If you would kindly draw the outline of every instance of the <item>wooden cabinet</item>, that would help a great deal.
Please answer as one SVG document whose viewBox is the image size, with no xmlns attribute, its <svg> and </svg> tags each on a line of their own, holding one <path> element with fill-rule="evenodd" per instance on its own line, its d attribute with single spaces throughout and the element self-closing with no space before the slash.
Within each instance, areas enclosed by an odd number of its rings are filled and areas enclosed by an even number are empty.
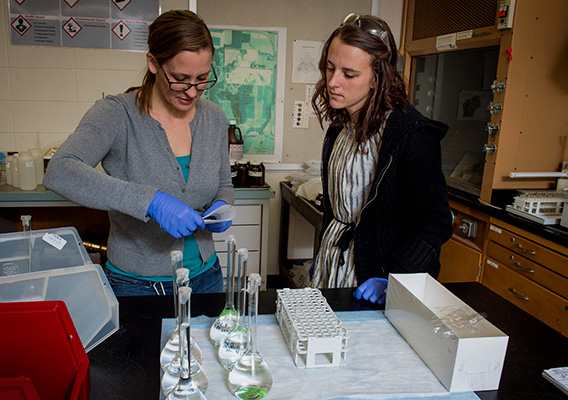
<svg viewBox="0 0 568 400">
<path fill-rule="evenodd" d="M 440 257 L 441 269 L 437 280 L 443 283 L 464 282 L 474 282 L 480 280 L 480 276 L 484 246 L 489 219 L 488 215 L 472 208 L 454 201 L 450 201 L 453 221 L 453 234 L 449 241 L 442 246 Z"/>
<path fill-rule="evenodd" d="M 535 235 L 499 220 L 491 218 L 488 234 L 487 255 L 483 271 L 482 283 L 489 288 L 566 336 L 568 336 L 568 249 Z"/>
<path fill-rule="evenodd" d="M 459 120 L 454 127 L 459 133 L 452 143 L 467 141 L 469 147 L 465 146 L 450 157 L 461 157 L 461 150 L 480 153 L 485 142 L 487 151 L 483 168 L 481 187 L 476 186 L 471 192 L 479 196 L 482 201 L 497 205 L 495 190 L 526 189 L 549 189 L 555 185 L 555 180 L 550 178 L 514 179 L 509 177 L 511 172 L 559 171 L 563 161 L 568 160 L 568 137 L 566 133 L 568 100 L 568 76 L 565 72 L 568 59 L 566 48 L 568 4 L 566 0 L 535 1 L 531 0 L 515 0 L 513 25 L 511 29 L 497 30 L 499 0 L 487 0 L 449 2 L 442 0 L 406 0 L 406 13 L 402 52 L 406 55 L 404 72 L 412 102 L 416 94 L 415 74 L 425 66 L 416 60 L 420 56 L 436 54 L 449 55 L 466 50 L 487 48 L 495 45 L 498 49 L 498 61 L 496 75 L 486 77 L 487 84 L 475 90 L 488 93 L 494 105 L 500 104 L 500 109 L 493 110 L 490 123 L 499 127 L 489 135 L 476 129 L 484 141 L 472 145 L 473 132 L 464 131 Z M 455 102 L 451 98 L 439 108 L 445 112 L 458 110 L 458 88 L 455 88 Z M 422 88 L 422 93 L 435 102 L 442 102 L 435 86 L 432 90 Z M 496 83 L 503 82 L 504 89 L 496 88 L 494 94 L 489 91 L 494 78 Z M 443 39 L 455 41 L 449 46 L 443 46 Z M 439 87 L 453 88 L 450 81 Z M 452 126 L 451 120 L 441 120 Z"/>
</svg>

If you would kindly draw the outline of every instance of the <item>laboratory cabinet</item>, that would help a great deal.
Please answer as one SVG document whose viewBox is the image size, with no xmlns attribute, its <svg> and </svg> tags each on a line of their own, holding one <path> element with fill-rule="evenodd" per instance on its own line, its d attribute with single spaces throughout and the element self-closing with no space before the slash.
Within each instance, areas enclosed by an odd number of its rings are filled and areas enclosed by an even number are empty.
<svg viewBox="0 0 568 400">
<path fill-rule="evenodd" d="M 404 34 L 401 51 L 405 57 L 404 75 L 409 84 L 409 93 L 412 104 L 426 116 L 446 123 L 450 128 L 445 138 L 441 141 L 443 170 L 449 186 L 477 195 L 481 201 L 495 205 L 500 191 L 524 189 L 550 189 L 556 184 L 552 178 L 510 178 L 511 172 L 559 172 L 562 162 L 568 160 L 568 112 L 568 74 L 566 74 L 568 25 L 565 20 L 568 13 L 568 2 L 564 0 L 550 0 L 543 2 L 528 0 L 505 1 L 497 0 L 461 1 L 449 2 L 442 0 L 406 0 Z"/>
<path fill-rule="evenodd" d="M 438 279 L 441 283 L 459 282 L 472 282 L 479 281 L 481 276 L 481 270 L 485 241 L 489 218 L 488 215 L 469 206 L 450 199 L 450 206 L 452 214 L 453 233 L 451 238 L 441 247 L 440 260 L 441 267 Z"/>
<path fill-rule="evenodd" d="M 267 267 L 268 223 L 268 199 L 263 200 L 258 199 L 254 200 L 235 200 L 236 215 L 230 228 L 226 231 L 222 233 L 214 233 L 213 237 L 215 244 L 215 249 L 218 255 L 221 266 L 223 270 L 223 276 L 226 276 L 227 270 L 227 265 L 228 249 L 226 239 L 231 235 L 236 238 L 236 245 L 237 249 L 244 248 L 248 250 L 247 265 L 247 275 L 253 272 L 261 275 L 262 279 L 261 290 L 266 289 Z"/>
<path fill-rule="evenodd" d="M 495 218 L 491 217 L 488 235 L 487 255 L 483 270 L 482 284 L 561 333 L 568 337 L 568 249 L 562 246 Z"/>
</svg>

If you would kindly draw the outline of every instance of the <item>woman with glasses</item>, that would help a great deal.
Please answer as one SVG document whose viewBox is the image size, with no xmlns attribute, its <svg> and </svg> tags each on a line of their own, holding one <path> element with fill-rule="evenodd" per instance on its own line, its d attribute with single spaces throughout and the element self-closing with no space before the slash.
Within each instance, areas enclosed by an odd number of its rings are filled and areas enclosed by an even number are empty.
<svg viewBox="0 0 568 400">
<path fill-rule="evenodd" d="M 202 93 L 213 86 L 217 79 L 212 63 L 214 48 L 210 32 L 200 17 L 190 11 L 176 10 L 161 14 L 149 27 L 147 69 L 141 86 L 130 88 L 124 93 L 99 100 L 84 116 L 74 133 L 61 145 L 49 165 L 44 181 L 46 187 L 79 204 L 109 212 L 110 228 L 108 247 L 107 275 L 116 295 L 169 294 L 172 290 L 171 250 L 183 250 L 183 265 L 190 270 L 191 285 L 195 292 L 220 292 L 223 288 L 222 274 L 212 238 L 212 232 L 222 232 L 229 228 L 230 222 L 205 224 L 202 217 L 219 207 L 234 201 L 227 147 L 227 120 L 221 109 L 209 101 L 201 98 Z M 106 174 L 94 168 L 100 163 Z"/>
<path fill-rule="evenodd" d="M 321 288 L 356 287 L 355 297 L 381 304 L 385 302 L 388 273 L 429 273 L 436 278 L 440 270 L 439 255 L 441 246 L 451 235 L 452 231 L 446 184 L 441 169 L 440 141 L 448 129 L 446 125 L 425 118 L 407 102 L 405 85 L 397 70 L 397 49 L 392 33 L 384 21 L 376 17 L 350 14 L 328 39 L 324 46 L 319 64 L 321 75 L 312 102 L 320 123 L 330 122 L 323 144 L 322 171 L 324 219 L 320 244 L 313 268 L 312 286 Z"/>
</svg>

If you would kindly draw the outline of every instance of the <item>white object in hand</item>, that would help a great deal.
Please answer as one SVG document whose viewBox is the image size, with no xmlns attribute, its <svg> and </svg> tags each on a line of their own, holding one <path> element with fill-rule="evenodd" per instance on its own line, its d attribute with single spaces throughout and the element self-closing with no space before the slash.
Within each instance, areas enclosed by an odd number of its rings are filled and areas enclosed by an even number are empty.
<svg viewBox="0 0 568 400">
<path fill-rule="evenodd" d="M 236 211 L 234 207 L 230 205 L 223 205 L 212 212 L 208 214 L 203 216 L 204 224 L 210 224 L 229 221 L 233 220 L 236 215 Z"/>
</svg>

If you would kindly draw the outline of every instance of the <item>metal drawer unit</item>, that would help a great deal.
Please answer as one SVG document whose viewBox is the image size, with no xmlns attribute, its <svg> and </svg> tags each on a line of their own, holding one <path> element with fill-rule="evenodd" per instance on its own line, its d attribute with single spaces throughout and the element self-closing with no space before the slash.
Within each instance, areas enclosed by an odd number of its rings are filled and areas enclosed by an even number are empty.
<svg viewBox="0 0 568 400">
<path fill-rule="evenodd" d="M 568 249 L 533 235 L 528 232 L 492 218 L 489 230 L 487 250 L 482 282 L 487 287 L 563 334 L 568 337 Z"/>
</svg>

